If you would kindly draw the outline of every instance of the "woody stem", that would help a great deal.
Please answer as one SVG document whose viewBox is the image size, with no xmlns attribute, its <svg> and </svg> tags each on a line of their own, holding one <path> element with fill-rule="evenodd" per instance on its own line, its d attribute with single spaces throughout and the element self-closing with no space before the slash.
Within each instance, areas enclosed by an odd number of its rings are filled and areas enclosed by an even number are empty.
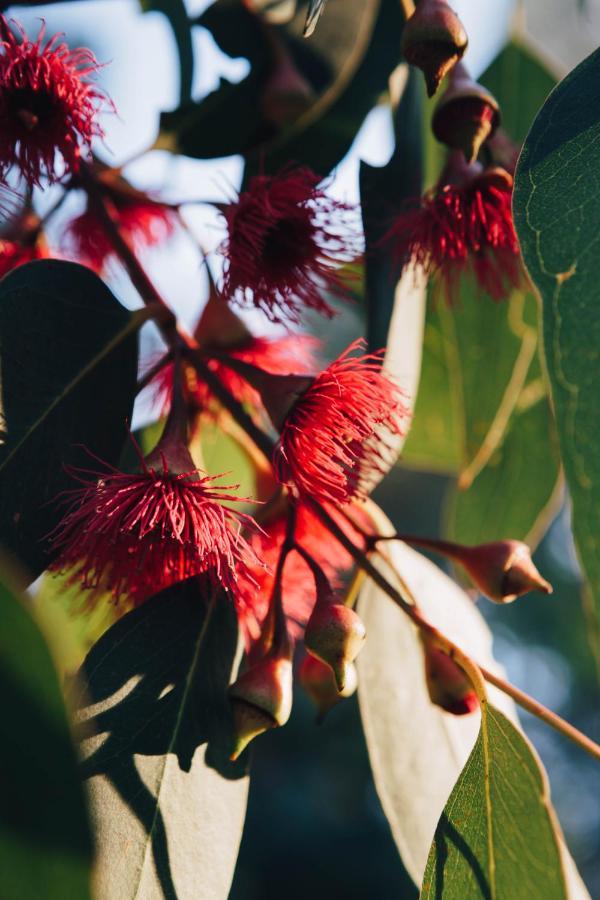
<svg viewBox="0 0 600 900">
<path fill-rule="evenodd" d="M 271 459 L 276 446 L 274 441 L 256 425 L 238 401 L 233 397 L 214 372 L 209 369 L 194 338 L 179 329 L 174 315 L 150 279 L 122 234 L 94 180 L 93 172 L 85 168 L 81 173 L 84 185 L 106 232 L 145 305 L 158 305 L 165 310 L 165 320 L 159 323 L 164 337 L 171 349 L 182 348 L 201 379 L 238 424 L 244 429 L 267 459 Z M 420 630 L 436 639 L 446 652 L 452 655 L 463 657 L 462 651 L 424 618 L 414 603 L 406 600 L 402 595 L 371 562 L 367 554 L 350 539 L 325 509 L 308 497 L 305 501 L 340 544 L 344 547 L 358 565 L 402 610 Z M 560 717 L 506 681 L 479 666 L 483 678 L 511 697 L 521 706 L 570 739 L 600 761 L 600 746 Z M 410 597 L 410 592 L 403 586 L 406 594 Z"/>
</svg>

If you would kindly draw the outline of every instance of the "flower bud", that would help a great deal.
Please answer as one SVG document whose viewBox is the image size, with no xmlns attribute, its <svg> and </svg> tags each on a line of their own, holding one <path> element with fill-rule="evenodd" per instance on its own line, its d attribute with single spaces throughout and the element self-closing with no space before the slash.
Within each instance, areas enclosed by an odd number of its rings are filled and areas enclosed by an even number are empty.
<svg viewBox="0 0 600 900">
<path fill-rule="evenodd" d="M 293 695 L 292 685 L 293 681 L 291 656 L 291 652 L 280 655 L 268 654 L 245 671 L 229 688 L 229 695 L 232 703 L 234 724 L 234 743 L 231 759 L 235 760 L 255 737 L 272 728 L 284 725 L 288 720 L 291 712 Z"/>
<path fill-rule="evenodd" d="M 471 547 L 458 548 L 451 557 L 461 563 L 479 590 L 493 601 L 500 603 L 509 603 L 531 590 L 539 590 L 547 594 L 552 594 L 552 586 L 542 577 L 532 561 L 529 547 L 523 542 L 512 540 L 507 540 Z"/>
<path fill-rule="evenodd" d="M 317 720 L 322 721 L 327 712 L 341 700 L 351 696 L 355 693 L 358 682 L 358 675 L 354 663 L 346 663 L 346 676 L 344 689 L 339 691 L 336 684 L 331 667 L 307 652 L 302 661 L 298 673 L 299 682 L 317 708 L 318 715 Z"/>
<path fill-rule="evenodd" d="M 457 16 L 443 0 L 421 0 L 415 11 L 405 24 L 402 37 L 402 52 L 407 62 L 422 70 L 425 76 L 428 96 L 433 96 L 442 80 L 462 57 L 466 49 L 468 41 L 467 35 L 462 24 Z"/>
<path fill-rule="evenodd" d="M 466 674 L 450 656 L 438 647 L 432 640 L 422 636 L 422 640 L 425 658 L 425 675 L 428 692 L 432 702 L 446 711 L 454 715 L 463 715 L 473 712 L 479 705 L 476 693 Z"/>
<path fill-rule="evenodd" d="M 432 129 L 436 139 L 453 149 L 461 150 L 469 163 L 475 160 L 483 143 L 495 132 L 500 120 L 499 106 L 492 94 L 471 78 L 462 63 L 458 63 L 450 75 L 448 87 L 438 102 L 432 118 Z"/>
<path fill-rule="evenodd" d="M 352 676 L 350 667 L 363 645 L 366 635 L 365 627 L 359 616 L 351 609 L 339 603 L 317 602 L 306 627 L 304 641 L 306 649 L 319 660 L 331 667 L 339 692 L 343 691 Z"/>
<path fill-rule="evenodd" d="M 273 58 L 273 68 L 263 87 L 261 97 L 261 109 L 263 117 L 268 123 L 280 129 L 290 125 L 309 109 L 315 98 L 315 92 L 296 66 L 291 55 L 281 40 L 273 33 L 269 32 Z"/>
</svg>

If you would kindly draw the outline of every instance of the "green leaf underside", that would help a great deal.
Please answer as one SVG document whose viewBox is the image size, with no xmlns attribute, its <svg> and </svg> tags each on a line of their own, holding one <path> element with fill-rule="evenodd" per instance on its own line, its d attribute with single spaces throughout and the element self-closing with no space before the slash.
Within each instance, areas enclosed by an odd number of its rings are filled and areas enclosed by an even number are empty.
<svg viewBox="0 0 600 900">
<path fill-rule="evenodd" d="M 531 900 L 535 897 L 558 900 L 567 896 L 559 846 L 549 800 L 546 780 L 527 741 L 499 710 L 487 704 L 476 744 L 451 794 L 437 827 L 426 868 L 421 894 L 423 900 L 442 897 L 446 900 L 505 900 Z"/>
<path fill-rule="evenodd" d="M 1 896 L 21 900 L 72 900 L 88 900 L 92 854 L 92 843 L 77 766 L 58 679 L 43 639 L 23 605 L 4 583 L 0 583 L 0 689 L 2 697 L 2 715 L 0 719 L 0 848 Z"/>
<path fill-rule="evenodd" d="M 97 469 L 98 465 L 82 447 L 114 465 L 126 435 L 126 423 L 131 414 L 137 374 L 137 319 L 122 307 L 97 275 L 80 265 L 53 260 L 46 260 L 22 266 L 0 282 L 0 430 L 4 439 L 0 447 L 0 541 L 37 575 L 50 562 L 43 541 L 60 517 L 61 507 L 53 502 L 61 492 L 75 484 L 64 468 L 67 464 Z"/>
<path fill-rule="evenodd" d="M 535 120 L 524 146 L 516 175 L 514 198 L 515 221 L 526 265 L 542 299 L 545 358 L 551 386 L 564 466 L 573 506 L 573 529 L 580 559 L 595 601 L 596 609 L 600 609 L 600 451 L 597 432 L 600 421 L 600 316 L 598 312 L 598 234 L 600 230 L 600 139 L 600 54 L 596 52 L 583 62 L 555 89 Z"/>
<path fill-rule="evenodd" d="M 538 356 L 536 301 L 531 294 L 514 292 L 506 302 L 495 303 L 465 279 L 457 306 L 448 309 L 440 289 L 430 299 L 426 324 L 421 382 L 412 427 L 402 456 L 407 465 L 462 475 L 462 490 L 453 492 L 448 505 L 447 533 L 454 539 L 481 542 L 499 536 L 494 529 L 494 498 L 511 496 L 511 503 L 503 502 L 502 531 L 515 538 L 540 537 L 553 510 L 553 501 L 557 496 L 559 464 L 552 417 L 545 395 Z M 480 80 L 494 92 L 503 110 L 503 124 L 514 139 L 520 139 L 553 84 L 552 76 L 528 50 L 515 43 L 508 45 Z M 538 448 L 529 455 L 519 431 L 530 434 L 534 418 L 542 436 L 545 452 Z M 533 413 L 534 400 L 540 405 Z"/>
<path fill-rule="evenodd" d="M 226 898 L 232 878 L 245 812 L 248 784 L 244 763 L 228 761 L 231 737 L 230 709 L 226 694 L 237 650 L 237 621 L 230 600 L 223 596 L 203 597 L 195 578 L 164 591 L 121 619 L 105 633 L 89 653 L 82 668 L 82 682 L 88 687 L 79 717 L 82 724 L 92 717 L 96 735 L 83 739 L 83 775 L 88 779 L 90 799 L 97 827 L 98 849 L 96 891 L 105 900 L 125 900 L 150 896 L 191 900 L 198 897 L 199 884 L 205 897 Z"/>
</svg>

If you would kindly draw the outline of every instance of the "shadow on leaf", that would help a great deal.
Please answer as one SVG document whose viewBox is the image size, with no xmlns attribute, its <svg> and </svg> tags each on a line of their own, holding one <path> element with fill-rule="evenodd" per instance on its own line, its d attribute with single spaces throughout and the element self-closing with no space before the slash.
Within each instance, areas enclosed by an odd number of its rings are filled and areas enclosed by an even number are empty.
<svg viewBox="0 0 600 900">
<path fill-rule="evenodd" d="M 231 737 L 230 709 L 226 693 L 235 659 L 238 639 L 236 616 L 230 601 L 222 595 L 214 596 L 203 580 L 191 579 L 166 590 L 123 617 L 92 648 L 82 666 L 81 679 L 85 693 L 75 705 L 82 733 L 83 777 L 89 780 L 91 801 L 98 821 L 101 856 L 104 832 L 120 832 L 124 850 L 131 856 L 130 843 L 137 844 L 142 867 L 145 860 L 145 849 L 150 842 L 157 877 L 164 896 L 170 900 L 178 898 L 170 868 L 168 835 L 181 826 L 176 819 L 170 820 L 164 803 L 170 792 L 182 791 L 187 803 L 198 802 L 198 784 L 210 768 L 228 783 L 246 776 L 245 761 L 229 761 Z M 130 811 L 143 827 L 139 841 L 130 838 Z M 171 783 L 161 796 L 167 778 Z M 209 779 L 214 791 L 214 773 Z"/>
</svg>

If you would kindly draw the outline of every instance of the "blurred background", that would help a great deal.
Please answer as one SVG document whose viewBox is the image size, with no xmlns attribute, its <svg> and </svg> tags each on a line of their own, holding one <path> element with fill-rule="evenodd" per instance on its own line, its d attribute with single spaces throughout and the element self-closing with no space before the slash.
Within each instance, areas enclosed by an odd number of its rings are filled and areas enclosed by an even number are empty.
<svg viewBox="0 0 600 900">
<path fill-rule="evenodd" d="M 248 817 L 231 897 L 235 900 L 296 899 L 313 892 L 321 896 L 363 898 L 414 898 L 418 894 L 402 867 L 372 782 L 356 699 L 343 702 L 317 727 L 313 709 L 305 696 L 298 696 L 290 724 L 256 742 Z M 157 151 L 135 158 L 156 141 L 159 114 L 178 105 L 178 68 L 172 32 L 160 12 L 142 12 L 138 0 L 90 0 L 9 10 L 34 34 L 42 17 L 50 33 L 65 31 L 70 45 L 88 45 L 105 65 L 99 78 L 119 113 L 105 116 L 106 140 L 96 151 L 106 163 L 117 165 L 132 159 L 125 172 L 138 187 L 160 191 L 169 199 L 224 200 L 240 185 L 242 159 L 192 160 Z M 536 554 L 536 564 L 556 589 L 552 598 L 535 595 L 504 609 L 480 604 L 494 632 L 495 653 L 512 681 L 599 741 L 598 676 L 587 640 L 585 607 L 569 527 L 568 503 L 564 499 L 555 506 L 556 515 Z M 490 65 L 514 30 L 533 43 L 556 76 L 579 61 L 600 43 L 600 3 L 571 0 L 499 0 L 486 4 L 465 0 L 454 4 L 471 36 L 467 61 L 477 77 Z M 600 768 L 581 751 L 525 713 L 521 719 L 549 771 L 554 800 L 568 843 L 592 896 L 600 897 Z M 455 478 L 440 471 L 435 476 L 402 465 L 394 470 L 375 496 L 399 530 L 441 535 Z M 205 298 L 206 278 L 193 241 L 183 232 L 147 254 L 146 265 L 166 297 L 188 326 L 195 323 Z M 331 190 L 348 201 L 358 201 L 358 166 L 361 159 L 378 166 L 386 162 L 394 145 L 389 110 L 380 106 L 371 112 L 337 171 Z M 194 29 L 195 70 L 193 92 L 196 99 L 215 89 L 221 76 L 237 82 L 248 73 L 248 61 L 222 55 L 207 29 Z M 184 215 L 204 249 L 216 248 L 222 236 L 215 210 L 207 206 L 187 207 Z M 363 327 L 359 308 L 344 320 L 343 334 L 337 321 L 335 339 L 342 346 Z M 110 277 L 116 293 L 125 303 L 138 304 L 127 277 L 116 267 Z M 77 198 L 71 199 L 49 233 L 59 235 L 63 223 L 77 210 Z M 156 353 L 159 337 L 149 326 L 143 335 L 146 359 Z M 152 420 L 153 412 L 147 396 L 136 409 L 136 426 Z M 189 14 L 200 14 L 209 2 L 188 0 Z M 52 204 L 50 191 L 40 204 Z"/>
</svg>

